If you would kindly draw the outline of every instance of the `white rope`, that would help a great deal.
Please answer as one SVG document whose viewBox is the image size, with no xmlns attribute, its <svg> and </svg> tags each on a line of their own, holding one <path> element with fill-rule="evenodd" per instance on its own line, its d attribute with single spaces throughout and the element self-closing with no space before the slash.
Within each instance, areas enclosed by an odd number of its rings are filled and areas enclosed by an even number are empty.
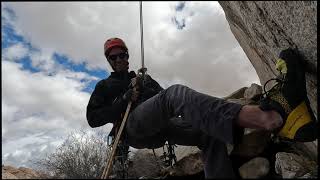
<svg viewBox="0 0 320 180">
<path fill-rule="evenodd" d="M 142 69 L 143 69 L 145 68 L 144 63 L 144 50 L 143 35 L 143 22 L 142 7 L 142 1 L 140 1 L 140 25 L 141 41 L 141 58 L 142 62 L 141 66 L 142 64 Z M 144 72 L 143 73 L 144 75 Z"/>
</svg>

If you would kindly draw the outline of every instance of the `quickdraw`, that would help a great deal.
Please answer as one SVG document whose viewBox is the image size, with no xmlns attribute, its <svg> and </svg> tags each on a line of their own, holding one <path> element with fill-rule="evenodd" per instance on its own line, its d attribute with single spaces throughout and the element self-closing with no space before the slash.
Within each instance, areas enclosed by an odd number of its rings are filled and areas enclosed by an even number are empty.
<svg viewBox="0 0 320 180">
<path fill-rule="evenodd" d="M 175 153 L 175 152 L 174 148 L 178 146 L 167 141 L 162 148 L 163 150 L 163 155 L 160 156 L 160 159 L 162 159 L 164 163 L 165 167 L 169 167 L 170 165 L 172 168 L 175 163 L 176 165 L 177 159 Z M 155 152 L 153 148 L 152 151 L 153 149 L 153 153 L 157 161 L 157 157 Z"/>
<path fill-rule="evenodd" d="M 164 162 L 166 166 L 171 166 L 172 168 L 175 163 L 176 165 L 177 159 L 175 153 L 175 152 L 174 148 L 178 146 L 177 145 L 169 143 L 170 142 L 166 142 L 164 146 L 163 147 L 163 156 Z M 166 146 L 166 151 L 165 149 Z"/>
</svg>

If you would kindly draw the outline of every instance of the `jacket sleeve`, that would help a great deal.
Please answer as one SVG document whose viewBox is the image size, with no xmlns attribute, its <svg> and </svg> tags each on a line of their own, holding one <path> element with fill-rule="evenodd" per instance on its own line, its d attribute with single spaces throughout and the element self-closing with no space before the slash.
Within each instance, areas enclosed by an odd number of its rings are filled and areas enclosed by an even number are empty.
<svg viewBox="0 0 320 180">
<path fill-rule="evenodd" d="M 143 97 L 148 99 L 149 98 L 155 95 L 160 92 L 160 91 L 164 89 L 153 79 L 152 79 L 150 75 L 146 75 L 145 86 L 143 92 Z"/>
<path fill-rule="evenodd" d="M 112 90 L 105 85 L 104 86 L 102 81 L 100 81 L 96 86 L 90 98 L 89 102 L 87 106 L 87 110 L 86 115 L 88 123 L 92 128 L 98 127 L 104 125 L 108 123 L 113 123 L 120 118 L 122 112 L 125 110 L 127 102 L 121 98 L 120 99 L 121 96 L 115 100 L 112 99 L 110 94 Z"/>
</svg>

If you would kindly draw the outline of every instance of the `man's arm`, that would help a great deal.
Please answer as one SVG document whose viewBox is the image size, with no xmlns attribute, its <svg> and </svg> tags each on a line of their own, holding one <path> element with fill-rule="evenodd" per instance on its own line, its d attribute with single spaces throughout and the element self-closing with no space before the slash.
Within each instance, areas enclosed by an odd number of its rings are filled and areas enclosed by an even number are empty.
<svg viewBox="0 0 320 180">
<path fill-rule="evenodd" d="M 87 112 L 86 114 L 87 120 L 91 128 L 98 127 L 104 125 L 108 123 L 113 123 L 118 119 L 120 118 L 121 113 L 126 110 L 125 109 L 127 104 L 127 102 L 121 98 L 116 98 L 118 99 L 114 100 L 107 94 L 110 94 L 111 88 L 109 88 L 104 85 L 103 86 L 103 81 L 100 81 L 96 86 L 90 98 L 87 108 Z"/>
</svg>

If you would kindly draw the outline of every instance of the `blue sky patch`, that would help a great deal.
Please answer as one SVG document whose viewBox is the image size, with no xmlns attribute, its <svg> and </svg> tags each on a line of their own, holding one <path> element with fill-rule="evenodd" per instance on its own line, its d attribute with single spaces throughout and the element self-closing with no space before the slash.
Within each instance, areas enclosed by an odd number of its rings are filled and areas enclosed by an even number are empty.
<svg viewBox="0 0 320 180">
<path fill-rule="evenodd" d="M 30 51 L 41 51 L 33 47 L 30 43 L 26 41 L 24 37 L 17 34 L 9 21 L 11 20 L 15 20 L 16 18 L 14 11 L 8 8 L 4 8 L 2 14 L 1 21 L 2 19 L 2 24 L 1 28 L 2 34 L 1 51 L 3 52 L 4 49 L 18 43 L 22 43 Z M 56 63 L 61 64 L 65 68 L 70 70 L 74 72 L 83 72 L 87 73 L 92 76 L 98 77 L 98 80 L 93 80 L 88 82 L 88 86 L 81 91 L 84 91 L 90 93 L 92 92 L 97 82 L 102 79 L 106 78 L 111 74 L 106 70 L 101 69 L 87 70 L 85 62 L 77 64 L 73 63 L 67 56 L 59 54 L 54 52 L 53 59 Z M 22 64 L 22 70 L 29 71 L 33 73 L 39 72 L 42 70 L 33 66 L 29 55 L 14 62 Z M 7 15 L 3 15 L 4 12 Z M 47 75 L 50 76 L 50 74 Z M 85 81 L 80 81 L 83 82 Z"/>
<path fill-rule="evenodd" d="M 57 62 L 58 63 L 62 65 L 66 68 L 75 72 L 83 72 L 87 73 L 92 76 L 94 76 L 98 78 L 98 80 L 93 80 L 89 82 L 88 86 L 81 90 L 90 93 L 92 93 L 98 81 L 99 81 L 102 79 L 106 78 L 111 74 L 106 70 L 98 69 L 92 70 L 88 70 L 86 67 L 86 63 L 84 62 L 79 64 L 75 64 L 70 61 L 66 56 L 55 53 L 53 54 L 54 58 Z M 83 82 L 82 80 L 81 82 Z"/>
<path fill-rule="evenodd" d="M 33 67 L 30 59 L 29 56 L 27 57 L 25 57 L 20 60 L 22 64 L 23 64 L 22 69 L 25 70 L 29 71 L 33 73 L 40 72 L 40 69 Z"/>
<path fill-rule="evenodd" d="M 14 42 L 14 40 L 18 40 L 22 41 L 22 37 L 15 34 L 14 31 L 11 26 L 9 22 L 10 20 L 7 18 L 15 19 L 16 17 L 14 13 L 11 9 L 7 8 L 3 8 L 3 10 L 1 13 L 1 27 L 2 39 L 2 43 L 1 45 L 2 49 L 8 47 L 17 42 Z"/>
</svg>

